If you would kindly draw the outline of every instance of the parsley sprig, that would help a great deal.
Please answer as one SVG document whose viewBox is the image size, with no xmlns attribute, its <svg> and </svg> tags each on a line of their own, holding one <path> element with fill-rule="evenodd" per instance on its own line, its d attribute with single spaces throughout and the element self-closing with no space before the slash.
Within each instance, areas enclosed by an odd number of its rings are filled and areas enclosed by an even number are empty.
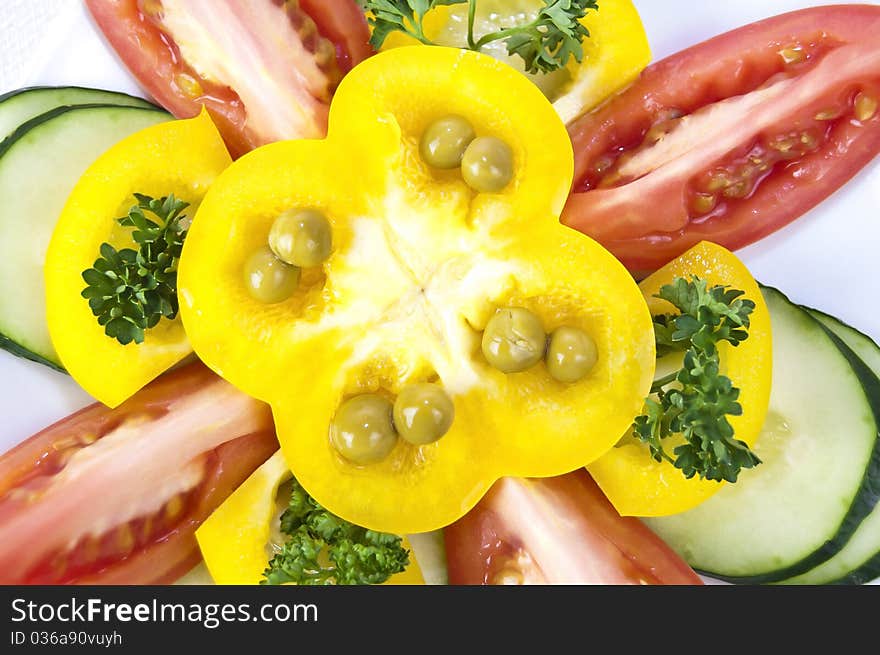
<svg viewBox="0 0 880 655">
<path fill-rule="evenodd" d="M 332 514 L 319 504 L 294 480 L 289 504 L 281 516 L 281 530 L 289 537 L 264 571 L 262 584 L 275 584 L 294 583 L 302 585 L 355 585 L 380 584 L 396 573 L 402 572 L 409 565 L 409 553 L 401 546 L 401 538 L 394 535 L 372 531 L 352 524 Z"/>
<path fill-rule="evenodd" d="M 653 459 L 669 461 L 689 479 L 695 475 L 710 480 L 735 482 L 741 470 L 759 465 L 761 461 L 743 441 L 735 439 L 733 429 L 727 417 L 741 415 L 743 410 L 738 400 L 740 392 L 728 377 L 721 375 L 717 344 L 724 342 L 737 346 L 748 337 L 749 317 L 755 308 L 755 303 L 742 297 L 745 292 L 718 285 L 710 287 L 705 280 L 693 275 L 690 280 L 678 276 L 671 284 L 663 286 L 656 296 L 667 301 L 680 311 L 678 315 L 666 314 L 653 318 L 658 358 L 673 352 L 684 352 L 682 369 L 655 381 L 652 390 L 658 399 L 647 398 L 642 416 L 636 418 L 633 430 L 635 437 L 648 444 Z M 671 456 L 664 448 L 663 439 L 680 433 L 686 442 L 675 447 Z"/>
<path fill-rule="evenodd" d="M 524 25 L 505 27 L 476 39 L 474 29 L 477 0 L 364 0 L 360 3 L 369 14 L 368 20 L 372 28 L 371 44 L 378 50 L 389 34 L 399 30 L 428 45 L 434 44 L 424 33 L 423 22 L 425 15 L 436 6 L 468 4 L 468 49 L 479 51 L 486 45 L 494 41 L 504 41 L 509 54 L 522 57 L 527 73 L 551 72 L 565 66 L 572 57 L 579 63 L 583 61 L 582 41 L 590 35 L 581 22 L 588 10 L 598 10 L 597 0 L 544 0 L 544 4 L 533 21 Z"/>
<path fill-rule="evenodd" d="M 105 334 L 125 345 L 133 342 L 139 344 L 144 341 L 145 331 L 157 325 L 161 318 L 174 319 L 178 313 L 177 284 L 177 266 L 188 228 L 182 211 L 190 205 L 171 195 L 157 199 L 135 192 L 136 204 L 129 210 L 127 215 L 116 220 L 121 226 L 134 228 L 131 235 L 139 249 L 125 248 L 118 250 L 106 242 L 100 246 L 100 256 L 91 268 L 81 274 L 87 285 L 81 295 L 87 299 L 91 310 L 105 330 Z M 147 218 L 147 212 L 156 217 L 158 221 Z"/>
</svg>

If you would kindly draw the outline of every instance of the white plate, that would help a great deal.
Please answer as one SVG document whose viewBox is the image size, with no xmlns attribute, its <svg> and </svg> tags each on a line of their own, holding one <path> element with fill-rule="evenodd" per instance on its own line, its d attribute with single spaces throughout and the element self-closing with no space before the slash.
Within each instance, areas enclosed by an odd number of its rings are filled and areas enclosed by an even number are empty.
<svg viewBox="0 0 880 655">
<path fill-rule="evenodd" d="M 785 229 L 738 253 L 758 280 L 784 290 L 793 300 L 815 307 L 837 316 L 880 342 L 880 277 L 875 269 L 880 238 L 880 159 L 876 160 L 833 196 Z M 32 54 L 32 72 L 26 84 L 84 85 L 138 94 L 137 87 L 104 42 L 81 4 L 66 3 L 64 13 L 55 20 L 49 35 Z M 68 377 L 0 351 L 0 414 L 3 418 L 0 434 L 0 452 L 91 401 Z M 741 0 L 735 3 L 695 2 L 688 0 L 636 0 L 656 59 L 720 33 L 755 20 L 794 9 L 828 3 L 791 0 Z"/>
</svg>

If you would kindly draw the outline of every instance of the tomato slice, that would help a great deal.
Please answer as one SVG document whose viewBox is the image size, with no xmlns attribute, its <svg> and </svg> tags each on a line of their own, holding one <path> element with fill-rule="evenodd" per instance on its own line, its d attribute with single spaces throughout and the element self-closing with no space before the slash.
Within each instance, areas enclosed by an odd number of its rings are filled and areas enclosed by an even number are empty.
<svg viewBox="0 0 880 655">
<path fill-rule="evenodd" d="M 846 5 L 807 9 L 778 16 L 728 32 L 649 66 L 632 86 L 593 113 L 584 116 L 568 126 L 576 154 L 575 184 L 562 221 L 596 238 L 635 272 L 653 271 L 703 239 L 734 249 L 752 243 L 796 219 L 836 190 L 880 152 L 880 6 Z"/>
<path fill-rule="evenodd" d="M 173 582 L 201 559 L 194 531 L 226 497 L 278 448 L 268 407 L 240 393 L 197 362 L 160 378 L 113 411 L 99 404 L 90 406 L 35 435 L 0 457 L 0 584 L 161 584 Z"/>
<path fill-rule="evenodd" d="M 349 72 L 356 64 L 375 53 L 369 42 L 370 36 L 364 14 L 356 2 L 349 0 L 299 0 L 299 7 L 314 20 L 320 34 L 335 44 L 339 66 L 342 73 Z"/>
<path fill-rule="evenodd" d="M 147 92 L 178 118 L 195 117 L 204 103 L 235 156 L 240 155 L 262 144 L 285 139 L 321 137 L 325 133 L 330 98 L 343 74 L 372 53 L 365 17 L 353 0 L 302 0 L 296 3 L 273 0 L 252 0 L 246 3 L 205 0 L 86 0 L 86 4 L 111 46 Z"/>
<path fill-rule="evenodd" d="M 444 530 L 450 584 L 469 585 L 498 584 L 703 584 L 697 574 L 638 519 L 620 516 L 584 469 L 560 477 L 536 479 L 502 478 L 469 514 Z"/>
</svg>

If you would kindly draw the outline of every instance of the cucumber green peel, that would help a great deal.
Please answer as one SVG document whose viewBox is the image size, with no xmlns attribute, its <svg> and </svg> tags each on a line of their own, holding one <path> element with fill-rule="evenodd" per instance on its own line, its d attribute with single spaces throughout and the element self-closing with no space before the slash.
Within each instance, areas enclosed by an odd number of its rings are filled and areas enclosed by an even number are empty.
<svg viewBox="0 0 880 655">
<path fill-rule="evenodd" d="M 13 354 L 45 365 L 55 370 L 63 371 L 50 340 L 46 323 L 42 266 L 45 250 L 68 193 L 91 162 L 107 147 L 135 131 L 170 118 L 167 113 L 143 101 L 123 96 L 118 104 L 82 104 L 58 106 L 25 121 L 0 143 L 0 190 L 5 197 L 16 198 L 15 202 L 0 213 L 0 348 Z M 50 101 L 80 99 L 91 97 L 114 97 L 119 94 L 64 87 L 59 89 L 30 89 L 6 96 L 0 106 L 0 119 L 26 118 Z M 53 189 L 52 193 L 45 192 L 21 194 L 20 188 Z M 58 150 L 57 143 L 65 143 L 65 148 Z M 51 157 L 53 166 L 45 166 Z M 120 104 L 127 99 L 131 104 Z"/>
<path fill-rule="evenodd" d="M 842 550 L 829 560 L 801 575 L 782 581 L 782 584 L 863 584 L 880 577 L 880 504 L 876 504 L 870 513 L 859 525 Z M 836 318 L 817 310 L 805 307 L 810 314 L 851 348 L 876 376 L 880 377 L 880 347 L 868 336 Z M 873 461 L 874 469 L 869 475 L 873 480 L 880 480 L 880 458 Z M 880 495 L 880 484 L 874 487 Z M 870 503 L 870 497 L 866 495 L 866 500 Z"/>
<path fill-rule="evenodd" d="M 823 565 L 844 550 L 877 507 L 880 472 L 880 381 L 858 355 L 812 316 L 773 288 L 761 287 L 772 315 L 774 346 L 774 376 L 767 422 L 755 446 L 765 463 L 736 485 L 728 485 L 700 506 L 681 514 L 647 519 L 648 524 L 695 568 L 708 576 L 732 582 L 758 584 L 788 581 Z M 869 543 L 863 545 L 864 555 L 852 562 L 856 567 L 877 552 Z M 836 578 L 846 577 L 845 567 Z M 880 542 L 879 532 L 873 542 Z"/>
</svg>

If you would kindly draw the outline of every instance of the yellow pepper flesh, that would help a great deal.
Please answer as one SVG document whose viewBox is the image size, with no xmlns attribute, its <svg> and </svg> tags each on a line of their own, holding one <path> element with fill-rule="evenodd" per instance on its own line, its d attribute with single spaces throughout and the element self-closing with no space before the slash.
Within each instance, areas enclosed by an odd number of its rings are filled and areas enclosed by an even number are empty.
<svg viewBox="0 0 880 655">
<path fill-rule="evenodd" d="M 595 107 L 611 95 L 631 83 L 651 59 L 650 47 L 638 12 L 630 0 L 602 0 L 598 11 L 589 10 L 581 22 L 589 31 L 589 37 L 583 41 L 583 61 L 570 60 L 563 71 L 528 76 L 545 91 L 562 119 L 566 123 Z M 464 47 L 467 41 L 467 6 L 436 6 L 425 17 L 423 27 L 426 38 L 440 45 Z M 543 4 L 540 0 L 480 0 L 477 4 L 477 26 L 485 20 L 485 31 L 516 24 L 518 19 L 534 16 Z M 486 51 L 522 70 L 523 65 L 520 57 L 508 55 L 504 43 L 496 42 Z M 415 39 L 400 32 L 391 32 L 383 45 L 383 50 L 418 43 Z"/>
<path fill-rule="evenodd" d="M 204 112 L 196 118 L 162 123 L 142 130 L 117 143 L 92 164 L 75 186 L 58 221 L 48 248 L 44 270 L 46 283 L 47 319 L 52 342 L 65 368 L 86 391 L 109 407 L 117 406 L 153 379 L 192 352 L 180 320 L 163 319 L 153 328 L 147 331 L 144 343 L 123 345 L 106 334 L 81 293 L 86 286 L 81 273 L 93 266 L 103 243 L 108 242 L 116 248 L 136 248 L 129 228 L 122 228 L 117 222 L 136 202 L 133 193 L 143 193 L 157 198 L 171 194 L 191 204 L 186 212 L 191 218 L 211 183 L 232 161 L 210 117 Z"/>
<path fill-rule="evenodd" d="M 736 438 L 752 446 L 759 435 L 768 409 L 772 372 L 772 343 L 769 312 L 756 282 L 746 267 L 735 255 L 719 245 L 702 242 L 641 282 L 640 287 L 653 315 L 672 313 L 675 309 L 665 301 L 655 297 L 661 286 L 671 283 L 675 277 L 697 276 L 708 281 L 710 285 L 720 284 L 744 291 L 744 298 L 752 300 L 756 306 L 751 316 L 747 339 L 735 347 L 724 341 L 718 346 L 722 374 L 730 378 L 740 390 L 739 401 L 743 408 L 743 415 L 728 417 Z M 685 511 L 705 501 L 719 490 L 722 483 L 694 478 L 686 479 L 681 471 L 667 461 L 657 462 L 651 457 L 647 445 L 625 440 L 588 467 L 590 473 L 621 515 L 648 516 L 661 516 Z"/>
<path fill-rule="evenodd" d="M 363 62 L 343 80 L 331 106 L 329 135 L 325 141 L 291 141 L 266 146 L 243 157 L 218 178 L 202 204 L 186 242 L 179 273 L 181 311 L 188 334 L 199 357 L 236 387 L 271 404 L 284 456 L 298 481 L 324 508 L 355 524 L 395 534 L 426 532 L 447 525 L 468 511 L 499 476 L 556 476 L 589 463 L 609 449 L 640 410 L 654 371 L 654 342 L 649 313 L 635 282 L 614 258 L 591 239 L 557 222 L 571 183 L 573 154 L 565 128 L 541 92 L 513 69 L 485 55 L 449 48 L 421 46 L 391 50 Z M 407 383 L 438 380 L 455 401 L 455 419 L 451 431 L 434 444 L 418 447 L 400 441 L 385 461 L 365 467 L 349 464 L 332 448 L 327 432 L 340 402 L 354 394 L 377 391 L 393 396 Z M 583 328 L 596 341 L 600 361 L 584 380 L 568 385 L 551 380 L 544 365 L 508 376 L 490 367 L 480 353 L 481 332 L 498 306 L 526 306 L 538 314 L 548 332 L 565 323 Z M 297 207 L 318 208 L 331 220 L 334 252 L 322 267 L 304 270 L 299 290 L 285 302 L 267 306 L 249 297 L 241 272 L 248 256 L 266 243 L 272 222 L 282 211 Z M 500 137 L 513 148 L 515 179 L 499 194 L 478 194 L 465 185 L 457 171 L 433 171 L 418 158 L 418 138 L 432 120 L 451 113 L 466 116 L 479 134 Z"/>
<path fill-rule="evenodd" d="M 258 469 L 198 528 L 196 535 L 205 563 L 212 578 L 218 584 L 245 585 L 259 583 L 271 557 L 270 549 L 271 522 L 276 514 L 276 499 L 279 487 L 292 476 L 280 450 Z M 385 584 L 408 585 L 424 584 L 424 579 L 415 558 L 411 553 L 409 566 L 402 572 L 391 577 Z M 409 544 L 404 537 L 403 547 L 411 551 Z"/>
<path fill-rule="evenodd" d="M 589 11 L 582 22 L 590 31 L 590 37 L 584 41 L 584 60 L 582 64 L 569 63 L 573 82 L 554 101 L 554 107 L 564 122 L 568 123 L 584 113 L 593 109 L 610 96 L 632 83 L 643 69 L 650 63 L 652 56 L 646 33 L 636 8 L 630 0 L 601 0 L 599 11 Z"/>
</svg>

